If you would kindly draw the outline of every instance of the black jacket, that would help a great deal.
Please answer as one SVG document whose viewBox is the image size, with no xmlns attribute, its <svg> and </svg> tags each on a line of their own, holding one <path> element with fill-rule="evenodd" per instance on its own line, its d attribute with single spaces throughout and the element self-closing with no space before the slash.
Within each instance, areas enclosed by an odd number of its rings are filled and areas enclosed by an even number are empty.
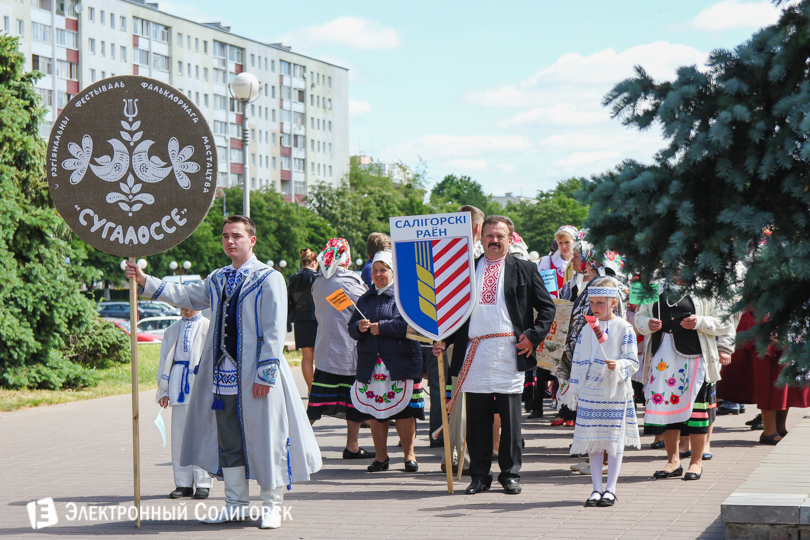
<svg viewBox="0 0 810 540">
<path fill-rule="evenodd" d="M 506 256 L 504 270 L 504 294 L 507 308 L 517 339 L 524 333 L 534 346 L 532 352 L 529 356 L 518 354 L 517 366 L 519 371 L 527 371 L 537 366 L 536 349 L 548 333 L 554 320 L 556 307 L 544 284 L 536 265 L 531 262 L 517 259 L 510 254 Z M 444 340 L 446 344 L 455 344 L 450 369 L 450 376 L 457 376 L 461 369 L 467 349 L 469 325 L 469 318 L 455 333 Z M 476 260 L 476 268 L 481 262 L 482 257 Z M 535 320 L 533 310 L 538 312 Z"/>
<path fill-rule="evenodd" d="M 370 383 L 377 359 L 381 357 L 393 380 L 421 379 L 423 372 L 423 359 L 420 345 L 417 341 L 406 338 L 408 324 L 399 313 L 394 296 L 393 286 L 378 295 L 376 289 L 369 290 L 357 300 L 357 308 L 373 323 L 380 322 L 380 333 L 375 337 L 370 331 L 360 332 L 357 326 L 363 318 L 356 309 L 348 324 L 349 333 L 357 342 L 357 363 L 356 380 L 362 383 Z"/>
<path fill-rule="evenodd" d="M 299 321 L 316 321 L 315 308 L 311 290 L 317 274 L 316 272 L 308 268 L 305 268 L 300 271 L 291 277 L 288 286 L 288 322 L 293 323 Z"/>
</svg>

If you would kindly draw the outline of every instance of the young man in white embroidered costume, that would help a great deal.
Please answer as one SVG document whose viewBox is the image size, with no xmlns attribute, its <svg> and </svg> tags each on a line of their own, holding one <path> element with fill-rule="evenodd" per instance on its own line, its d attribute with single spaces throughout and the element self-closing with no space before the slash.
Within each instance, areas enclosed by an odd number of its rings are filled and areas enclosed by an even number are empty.
<svg viewBox="0 0 810 540">
<path fill-rule="evenodd" d="M 176 489 L 168 496 L 173 499 L 193 496 L 197 499 L 207 499 L 212 485 L 212 479 L 206 471 L 197 466 L 180 466 L 181 449 L 190 396 L 194 381 L 196 368 L 200 360 L 209 326 L 209 320 L 203 317 L 200 311 L 181 308 L 183 318 L 169 326 L 164 334 L 158 371 L 158 388 L 156 392 L 156 400 L 162 408 L 172 406 L 171 427 L 171 446 L 172 464 Z M 192 493 L 195 485 L 197 493 Z"/>
<path fill-rule="evenodd" d="M 604 452 L 608 457 L 608 478 L 604 492 L 601 467 L 591 466 L 593 491 L 584 506 L 613 506 L 617 499 L 615 492 L 625 446 L 641 448 L 634 402 L 631 377 L 639 368 L 636 337 L 632 325 L 614 313 L 621 292 L 610 278 L 600 278 L 590 284 L 587 290 L 590 308 L 596 319 L 590 319 L 578 335 L 573 357 L 569 383 L 561 398 L 570 409 L 578 409 L 573 442 L 570 449 L 570 454 L 589 454 L 591 464 L 600 464 Z"/>
<path fill-rule="evenodd" d="M 514 227 L 510 218 L 495 215 L 487 218 L 482 225 L 485 256 L 476 261 L 477 300 L 469 320 L 446 341 L 454 345 L 450 374 L 459 377 L 458 388 L 448 407 L 453 409 L 459 392 L 465 392 L 467 421 L 467 439 L 471 462 L 470 469 L 472 481 L 466 490 L 467 495 L 488 490 L 492 481 L 491 468 L 493 444 L 493 418 L 496 410 L 501 419 L 501 434 L 498 461 L 501 471 L 498 479 L 507 494 L 520 494 L 519 472 L 522 465 L 521 400 L 525 371 L 536 367 L 536 349 L 546 336 L 554 319 L 556 309 L 533 262 L 518 260 L 508 253 Z M 433 352 L 437 354 L 445 347 L 444 343 L 436 343 Z"/>
<path fill-rule="evenodd" d="M 136 277 L 144 296 L 193 309 L 212 308 L 212 319 L 189 408 L 180 461 L 181 465 L 196 465 L 225 480 L 226 506 L 216 518 L 204 522 L 217 523 L 247 519 L 249 510 L 248 479 L 256 479 L 260 485 L 263 504 L 261 528 L 280 527 L 284 485 L 289 489 L 293 482 L 308 480 L 322 465 L 320 452 L 283 351 L 287 314 L 286 283 L 281 275 L 256 259 L 252 248 L 256 244 L 255 224 L 245 216 L 228 216 L 222 228 L 223 249 L 234 263 L 213 272 L 203 281 L 181 285 L 169 283 L 144 274 L 136 265 L 127 264 L 127 277 Z"/>
</svg>

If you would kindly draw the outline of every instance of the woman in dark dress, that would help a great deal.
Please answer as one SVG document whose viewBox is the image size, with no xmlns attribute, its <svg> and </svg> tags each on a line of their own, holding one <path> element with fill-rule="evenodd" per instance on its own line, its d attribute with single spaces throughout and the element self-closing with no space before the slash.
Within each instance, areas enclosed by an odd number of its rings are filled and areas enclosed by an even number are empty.
<svg viewBox="0 0 810 540">
<path fill-rule="evenodd" d="M 293 324 L 296 349 L 302 349 L 302 372 L 308 387 L 308 391 L 311 390 L 313 375 L 313 367 L 314 349 L 318 325 L 315 312 L 315 307 L 311 290 L 316 277 L 316 273 L 318 266 L 316 255 L 312 250 L 305 248 L 300 253 L 302 269 L 291 278 L 288 287 L 288 324 Z"/>
</svg>

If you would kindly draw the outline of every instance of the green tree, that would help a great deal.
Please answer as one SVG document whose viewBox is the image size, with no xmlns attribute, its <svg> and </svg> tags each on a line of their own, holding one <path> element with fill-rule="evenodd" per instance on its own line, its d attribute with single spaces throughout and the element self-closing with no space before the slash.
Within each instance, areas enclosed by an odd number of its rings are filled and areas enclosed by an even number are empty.
<svg viewBox="0 0 810 540">
<path fill-rule="evenodd" d="M 670 276 L 677 271 L 695 293 L 729 299 L 740 293 L 737 310 L 749 302 L 762 322 L 755 331 L 761 351 L 772 337 L 785 349 L 783 381 L 796 385 L 810 382 L 810 339 L 807 322 L 810 318 L 810 81 L 806 67 L 810 50 L 810 0 L 785 5 L 778 22 L 759 31 L 732 51 L 712 51 L 705 70 L 692 66 L 681 67 L 673 81 L 654 81 L 640 66 L 633 77 L 617 84 L 603 101 L 624 124 L 643 130 L 659 124 L 668 143 L 649 165 L 627 160 L 613 171 L 595 177 L 586 187 L 585 200 L 592 205 L 587 224 L 600 247 L 614 249 L 627 256 L 627 269 L 649 280 L 657 269 Z M 737 262 L 747 262 L 747 274 L 738 278 Z M 767 242 L 760 246 L 766 228 L 771 232 Z"/>
<path fill-rule="evenodd" d="M 307 198 L 307 206 L 332 226 L 338 236 L 346 238 L 352 248 L 353 258 L 365 258 L 367 236 L 373 232 L 389 233 L 389 218 L 393 216 L 426 214 L 430 212 L 429 207 L 424 203 L 425 191 L 423 181 L 424 173 L 421 167 L 402 182 L 395 182 L 390 175 L 384 175 L 380 165 L 361 166 L 352 162 L 348 176 L 340 186 L 336 187 L 322 183 L 315 186 L 310 192 Z"/>
<path fill-rule="evenodd" d="M 90 359 L 89 363 L 98 364 L 98 352 L 76 344 L 95 332 L 103 334 L 97 342 L 122 359 L 121 349 L 127 342 L 121 335 L 110 337 L 97 320 L 95 305 L 79 292 L 82 282 L 92 282 L 97 273 L 81 264 L 84 253 L 73 246 L 69 229 L 53 206 L 44 177 L 45 143 L 38 133 L 44 111 L 33 85 L 41 73 L 24 73 L 24 58 L 18 51 L 18 39 L 0 35 L 0 194 L 0 353 L 0 386 L 54 388 L 87 384 L 93 381 L 92 373 L 65 356 L 73 356 Z"/>
<path fill-rule="evenodd" d="M 559 182 L 555 189 L 547 191 L 539 191 L 536 201 L 522 201 L 518 203 L 509 203 L 503 213 L 508 216 L 514 221 L 516 230 L 523 238 L 530 250 L 536 250 L 541 256 L 546 254 L 557 230 L 560 226 L 569 224 L 580 228 L 590 209 L 574 198 L 575 193 L 581 190 L 583 179 L 579 178 L 571 178 Z"/>
<path fill-rule="evenodd" d="M 501 206 L 493 200 L 491 195 L 484 192 L 481 184 L 464 175 L 459 176 L 451 174 L 446 176 L 432 188 L 430 195 L 430 204 L 434 207 L 436 212 L 456 212 L 461 205 L 471 205 L 477 207 L 486 215 L 497 214 L 501 212 Z"/>
</svg>

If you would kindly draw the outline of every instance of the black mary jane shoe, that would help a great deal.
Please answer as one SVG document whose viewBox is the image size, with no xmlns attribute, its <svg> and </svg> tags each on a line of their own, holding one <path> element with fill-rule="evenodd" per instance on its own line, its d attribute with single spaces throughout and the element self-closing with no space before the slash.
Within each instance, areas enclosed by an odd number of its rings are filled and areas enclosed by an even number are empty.
<svg viewBox="0 0 810 540">
<path fill-rule="evenodd" d="M 663 440 L 659 440 L 661 441 L 654 441 L 650 446 L 651 449 L 661 449 L 665 447 L 665 444 Z"/>
<path fill-rule="evenodd" d="M 672 471 L 668 472 L 664 470 L 655 471 L 653 475 L 653 479 L 662 479 L 674 477 L 679 477 L 684 474 L 683 467 L 679 466 L 678 468 Z"/>
<path fill-rule="evenodd" d="M 185 497 L 192 497 L 193 493 L 193 488 L 189 487 L 178 487 L 168 495 L 170 499 L 175 499 Z"/>
<path fill-rule="evenodd" d="M 418 464 L 416 461 L 412 460 L 408 460 L 406 461 L 405 462 L 405 471 L 408 472 L 417 472 L 418 470 Z"/>
<path fill-rule="evenodd" d="M 486 484 L 480 479 L 474 479 L 465 490 L 465 494 L 477 494 L 477 493 L 489 490 L 490 486 Z"/>
<path fill-rule="evenodd" d="M 361 448 L 356 452 L 352 452 L 345 448 L 344 449 L 342 458 L 348 460 L 357 459 L 376 458 L 376 452 L 369 452 Z"/>
<path fill-rule="evenodd" d="M 602 507 L 607 507 L 614 506 L 618 499 L 616 495 L 610 491 L 606 491 L 603 495 L 601 499 L 598 501 L 597 506 Z"/>
<path fill-rule="evenodd" d="M 687 472 L 684 474 L 684 478 L 682 478 L 686 481 L 694 480 L 698 480 L 701 478 L 702 474 L 702 467 L 700 473 Z"/>
<path fill-rule="evenodd" d="M 593 491 L 590 496 L 586 501 L 584 505 L 586 507 L 596 507 L 600 501 L 603 495 L 603 494 L 597 491 Z M 599 495 L 599 498 L 593 498 L 594 493 L 595 494 Z"/>
<path fill-rule="evenodd" d="M 390 461 L 390 455 L 382 462 L 375 460 L 372 464 L 367 467 L 368 472 L 376 472 L 388 470 Z"/>
<path fill-rule="evenodd" d="M 503 487 L 506 494 L 514 495 L 522 493 L 522 488 L 520 484 L 518 479 L 514 478 L 511 478 L 501 483 Z"/>
<path fill-rule="evenodd" d="M 193 498 L 196 499 L 208 499 L 210 493 L 209 488 L 205 488 L 197 487 Z"/>
</svg>

